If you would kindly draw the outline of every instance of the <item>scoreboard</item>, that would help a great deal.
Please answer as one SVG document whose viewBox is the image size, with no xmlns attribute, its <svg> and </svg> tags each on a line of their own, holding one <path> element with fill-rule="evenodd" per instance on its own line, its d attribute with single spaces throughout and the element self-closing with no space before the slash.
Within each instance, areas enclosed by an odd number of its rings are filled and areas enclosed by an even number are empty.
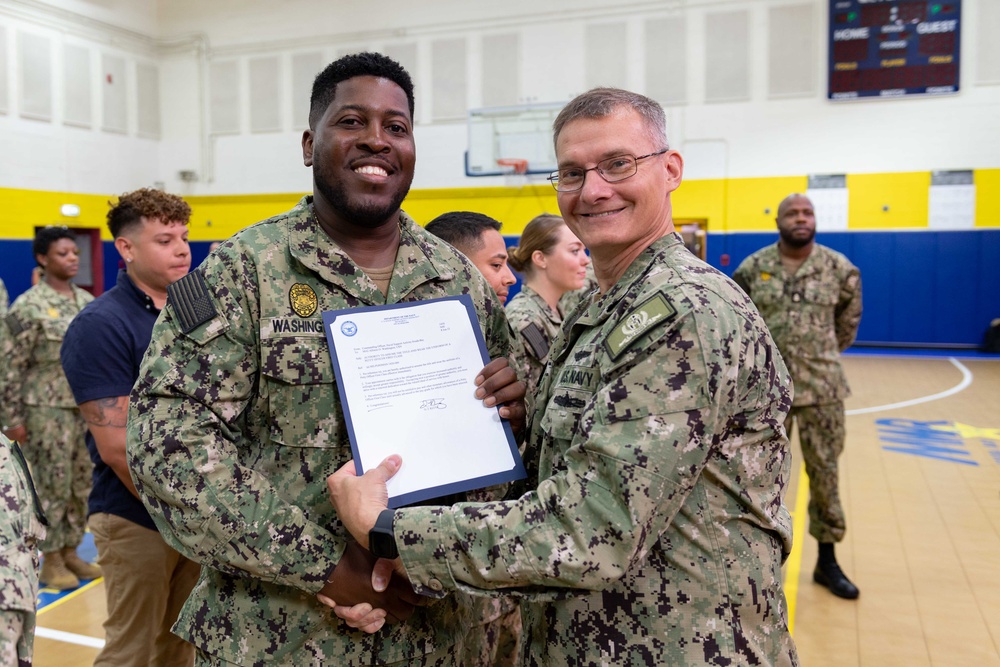
<svg viewBox="0 0 1000 667">
<path fill-rule="evenodd" d="M 945 94 L 958 92 L 959 75 L 961 0 L 830 0 L 829 76 L 828 99 L 839 100 L 866 97 L 892 97 L 917 94 Z"/>
</svg>

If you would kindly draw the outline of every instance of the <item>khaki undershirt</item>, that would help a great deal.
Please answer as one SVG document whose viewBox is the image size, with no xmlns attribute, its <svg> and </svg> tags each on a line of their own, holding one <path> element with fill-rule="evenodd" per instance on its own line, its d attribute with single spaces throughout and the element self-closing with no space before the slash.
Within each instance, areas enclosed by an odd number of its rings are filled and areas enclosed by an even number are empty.
<svg viewBox="0 0 1000 667">
<path fill-rule="evenodd" d="M 790 276 L 794 276 L 794 275 L 808 258 L 808 256 L 801 259 L 792 258 L 781 254 L 781 260 L 785 273 Z"/>
<path fill-rule="evenodd" d="M 385 298 L 387 298 L 389 286 L 393 272 L 394 265 L 391 264 L 386 267 L 378 268 L 359 267 L 369 276 L 376 285 Z"/>
</svg>

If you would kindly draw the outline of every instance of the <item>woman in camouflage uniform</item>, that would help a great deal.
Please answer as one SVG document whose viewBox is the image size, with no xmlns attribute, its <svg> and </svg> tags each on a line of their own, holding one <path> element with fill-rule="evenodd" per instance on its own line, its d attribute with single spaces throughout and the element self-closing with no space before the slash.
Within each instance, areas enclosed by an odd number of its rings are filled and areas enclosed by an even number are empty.
<svg viewBox="0 0 1000 667">
<path fill-rule="evenodd" d="M 563 322 L 564 311 L 560 307 L 560 300 L 565 294 L 583 288 L 587 278 L 586 269 L 591 262 L 583 245 L 558 215 L 544 214 L 530 220 L 522 235 L 520 245 L 508 249 L 508 263 L 525 277 L 522 289 L 506 307 L 507 318 L 524 343 L 520 358 L 512 359 L 521 378 L 527 383 L 527 395 L 533 395 L 545 365 L 550 347 Z"/>
<path fill-rule="evenodd" d="M 2 399 L 6 435 L 24 445 L 24 454 L 30 464 L 44 512 L 51 522 L 46 539 L 39 544 L 44 556 L 40 580 L 52 588 L 65 589 L 78 587 L 80 578 L 93 579 L 100 575 L 99 568 L 80 559 L 75 550 L 83 539 L 92 465 L 85 446 L 85 424 L 77 408 L 60 363 L 60 349 L 65 332 L 71 320 L 94 297 L 70 282 L 79 269 L 79 251 L 73 234 L 65 227 L 45 227 L 38 230 L 32 246 L 36 261 L 45 273 L 43 279 L 15 300 L 4 320 L 3 355 L 8 361 Z"/>
</svg>

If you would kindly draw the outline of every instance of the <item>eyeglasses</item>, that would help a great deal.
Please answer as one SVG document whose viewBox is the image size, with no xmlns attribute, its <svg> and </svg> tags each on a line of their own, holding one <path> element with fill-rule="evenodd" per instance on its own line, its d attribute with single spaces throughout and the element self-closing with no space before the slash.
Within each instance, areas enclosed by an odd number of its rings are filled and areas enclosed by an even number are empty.
<svg viewBox="0 0 1000 667">
<path fill-rule="evenodd" d="M 565 168 L 551 173 L 548 179 L 557 192 L 573 192 L 582 189 L 588 171 L 596 171 L 608 183 L 620 182 L 633 176 L 637 173 L 639 160 L 660 155 L 666 153 L 669 149 L 665 148 L 656 152 L 636 157 L 628 154 L 608 158 L 597 163 L 595 167 L 588 169 L 582 169 L 578 167 Z"/>
</svg>

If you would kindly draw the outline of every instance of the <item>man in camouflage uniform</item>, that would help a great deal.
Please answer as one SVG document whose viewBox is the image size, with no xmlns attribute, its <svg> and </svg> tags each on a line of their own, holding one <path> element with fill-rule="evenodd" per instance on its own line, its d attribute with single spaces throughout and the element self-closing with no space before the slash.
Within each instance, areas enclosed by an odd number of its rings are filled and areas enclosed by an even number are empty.
<svg viewBox="0 0 1000 667">
<path fill-rule="evenodd" d="M 32 247 L 37 261 L 46 271 L 43 279 L 16 299 L 3 321 L 2 352 L 4 381 L 0 385 L 0 403 L 7 436 L 23 444 L 49 525 L 46 537 L 39 545 L 44 555 L 40 579 L 47 586 L 64 590 L 78 587 L 81 579 L 94 579 L 102 573 L 97 566 L 83 561 L 76 552 L 85 532 L 87 499 L 91 486 L 91 464 L 85 445 L 86 426 L 78 410 L 60 362 L 60 346 L 70 322 L 94 297 L 69 281 L 78 271 L 78 251 L 73 234 L 66 227 L 46 227 L 38 230 Z"/>
<path fill-rule="evenodd" d="M 28 467 L 18 445 L 0 434 L 0 667 L 25 667 L 31 665 L 35 625 L 35 613 L 38 590 L 38 543 L 43 540 L 47 523 L 34 489 Z"/>
<path fill-rule="evenodd" d="M 765 320 L 794 380 L 794 400 L 785 424 L 789 436 L 794 422 L 798 424 L 801 448 L 809 481 L 809 533 L 819 541 L 819 559 L 812 578 L 841 598 L 856 599 L 860 592 L 839 567 L 833 545 L 844 538 L 846 522 L 838 491 L 838 459 L 844 447 L 845 431 L 844 399 L 851 393 L 838 356 L 855 341 L 862 311 L 860 271 L 844 256 L 815 242 L 815 215 L 811 201 L 802 194 L 791 194 L 780 203 L 776 220 L 780 238 L 777 243 L 757 251 L 740 264 L 733 277 L 754 302 Z"/>
<path fill-rule="evenodd" d="M 304 163 L 313 169 L 314 190 L 292 210 L 247 228 L 222 244 L 198 269 L 171 285 L 130 402 L 127 448 L 133 479 L 164 538 L 181 552 L 206 566 L 173 631 L 197 646 L 196 664 L 369 665 L 454 665 L 460 662 L 463 635 L 476 631 L 479 611 L 463 595 L 413 609 L 418 598 L 404 581 L 380 599 L 371 588 L 372 556 L 350 541 L 324 491 L 324 479 L 352 456 L 321 315 L 322 311 L 424 300 L 461 294 L 471 295 L 491 357 L 507 356 L 509 344 L 503 307 L 467 258 L 420 228 L 399 208 L 413 177 L 415 153 L 412 131 L 413 95 L 409 75 L 395 62 L 379 54 L 355 54 L 332 63 L 314 81 L 309 127 L 302 142 Z M 350 628 L 318 598 L 364 608 L 373 602 L 391 615 L 381 633 L 372 636 Z M 489 405 L 519 400 L 524 394 L 511 369 L 500 371 L 475 391 Z M 501 416 L 518 417 L 519 404 L 501 409 Z"/>
<path fill-rule="evenodd" d="M 791 401 L 791 381 L 761 317 L 747 297 L 728 278 L 691 255 L 673 229 L 670 193 L 681 184 L 682 158 L 667 148 L 662 107 L 648 98 L 617 89 L 595 89 L 570 102 L 555 121 L 558 202 L 566 223 L 591 251 L 602 295 L 587 308 L 577 310 L 554 343 L 529 428 L 527 449 L 541 452 L 536 488 L 515 501 L 385 510 L 383 481 L 399 467 L 395 456 L 358 478 L 348 466 L 328 479 L 332 498 L 349 532 L 380 555 L 387 547 L 386 512 L 405 573 L 419 591 L 431 594 L 448 589 L 517 589 L 522 592 L 526 665 L 796 665 L 781 579 L 781 563 L 791 546 L 791 519 L 781 501 L 791 466 L 782 424 Z"/>
</svg>

